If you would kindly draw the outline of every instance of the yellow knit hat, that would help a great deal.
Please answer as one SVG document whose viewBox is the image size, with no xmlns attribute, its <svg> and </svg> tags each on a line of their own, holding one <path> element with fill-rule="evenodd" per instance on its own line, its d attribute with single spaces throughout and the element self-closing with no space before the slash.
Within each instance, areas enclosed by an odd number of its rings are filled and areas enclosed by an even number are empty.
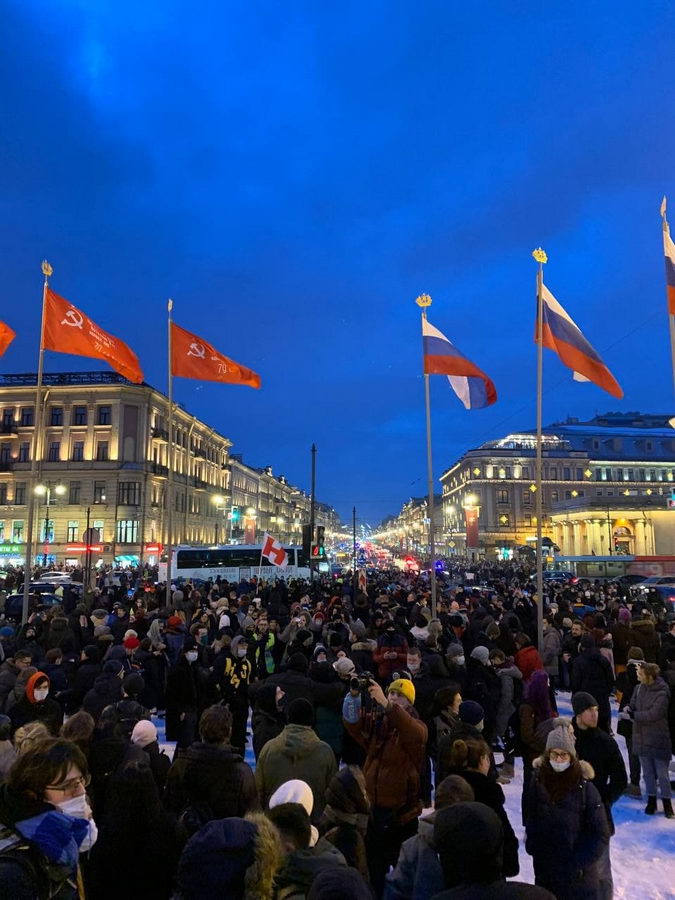
<svg viewBox="0 0 675 900">
<path fill-rule="evenodd" d="M 415 688 L 413 684 L 409 679 L 403 678 L 399 678 L 390 684 L 387 690 L 387 694 L 394 692 L 401 694 L 409 701 L 411 705 L 414 704 L 415 698 Z"/>
</svg>

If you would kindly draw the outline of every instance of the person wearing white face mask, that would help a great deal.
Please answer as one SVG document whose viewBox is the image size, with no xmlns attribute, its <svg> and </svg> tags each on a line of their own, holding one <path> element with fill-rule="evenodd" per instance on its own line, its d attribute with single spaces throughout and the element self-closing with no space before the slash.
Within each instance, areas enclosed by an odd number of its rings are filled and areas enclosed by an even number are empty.
<svg viewBox="0 0 675 900">
<path fill-rule="evenodd" d="M 189 747 L 196 739 L 199 716 L 208 704 L 208 672 L 199 665 L 197 648 L 195 640 L 192 636 L 187 636 L 177 664 L 171 668 L 168 675 L 166 697 L 166 736 L 168 740 L 176 740 L 179 748 Z"/>
<path fill-rule="evenodd" d="M 523 809 L 527 836 L 526 849 L 533 858 L 536 884 L 548 889 L 560 900 L 577 900 L 581 898 L 605 898 L 599 863 L 606 853 L 609 839 L 609 826 L 603 801 L 592 781 L 594 772 L 590 764 L 577 758 L 574 734 L 569 719 L 557 718 L 547 739 L 545 753 L 534 761 L 534 773 L 526 795 Z"/>
<path fill-rule="evenodd" d="M 73 742 L 60 739 L 48 739 L 21 754 L 10 771 L 7 782 L 0 787 L 0 823 L 3 827 L 3 851 L 0 855 L 0 882 L 3 897 L 57 897 L 61 900 L 72 900 L 84 896 L 78 856 L 93 847 L 97 834 L 86 797 L 86 789 L 89 779 L 86 758 Z"/>
<path fill-rule="evenodd" d="M 20 727 L 34 721 L 39 721 L 45 724 L 52 735 L 57 735 L 63 722 L 63 710 L 59 703 L 49 697 L 50 681 L 45 673 L 37 671 L 27 681 L 24 695 L 11 709 L 9 714 L 12 724 L 13 733 Z"/>
</svg>

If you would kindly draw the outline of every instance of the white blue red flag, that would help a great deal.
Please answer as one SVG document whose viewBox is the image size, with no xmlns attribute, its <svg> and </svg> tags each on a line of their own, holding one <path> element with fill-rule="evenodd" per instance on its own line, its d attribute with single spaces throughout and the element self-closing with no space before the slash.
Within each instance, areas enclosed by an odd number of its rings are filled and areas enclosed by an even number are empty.
<svg viewBox="0 0 675 900">
<path fill-rule="evenodd" d="M 274 566 L 281 567 L 287 566 L 288 562 L 288 555 L 280 542 L 275 539 L 269 534 L 265 532 L 264 536 L 261 556 L 267 558 Z"/>
<path fill-rule="evenodd" d="M 436 328 L 424 317 L 422 321 L 423 338 L 424 374 L 446 374 L 454 391 L 467 410 L 486 407 L 496 402 L 497 394 L 493 382 L 473 363 L 467 358 Z"/>
<path fill-rule="evenodd" d="M 593 347 L 586 339 L 578 327 L 545 285 L 542 285 L 543 315 L 543 324 L 542 345 L 557 353 L 560 361 L 574 371 L 574 379 L 578 381 L 590 381 L 617 398 L 623 398 L 623 391 L 610 371 Z"/>
<path fill-rule="evenodd" d="M 666 198 L 664 197 L 661 208 L 661 212 L 663 220 L 663 233 L 666 279 L 666 284 L 668 307 L 669 315 L 675 315 L 675 245 L 671 238 L 668 223 L 666 219 Z"/>
</svg>

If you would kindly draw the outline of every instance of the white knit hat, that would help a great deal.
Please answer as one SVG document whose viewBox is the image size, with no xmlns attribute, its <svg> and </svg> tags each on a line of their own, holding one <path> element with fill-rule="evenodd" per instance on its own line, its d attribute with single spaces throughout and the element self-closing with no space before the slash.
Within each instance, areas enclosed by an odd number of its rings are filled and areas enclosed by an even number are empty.
<svg viewBox="0 0 675 900">
<path fill-rule="evenodd" d="M 141 719 L 135 725 L 131 735 L 131 742 L 143 748 L 157 740 L 157 730 L 154 724 L 150 720 Z"/>
</svg>

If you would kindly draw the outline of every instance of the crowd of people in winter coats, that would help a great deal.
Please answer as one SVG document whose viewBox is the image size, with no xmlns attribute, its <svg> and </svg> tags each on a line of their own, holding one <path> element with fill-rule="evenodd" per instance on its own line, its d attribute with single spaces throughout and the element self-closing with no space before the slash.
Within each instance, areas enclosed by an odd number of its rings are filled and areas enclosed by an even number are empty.
<svg viewBox="0 0 675 900">
<path fill-rule="evenodd" d="M 537 648 L 536 607 L 529 572 L 516 564 L 463 564 L 440 580 L 437 615 L 432 615 L 426 576 L 380 571 L 365 591 L 353 589 L 351 579 L 178 585 L 167 608 L 164 587 L 137 574 L 46 611 L 38 609 L 22 627 L 0 621 L 0 883 L 11 898 L 118 898 L 122 859 L 126 898 L 200 898 L 426 900 L 433 898 L 611 898 L 613 893 L 610 847 L 614 827 L 612 807 L 621 795 L 646 796 L 645 814 L 673 818 L 669 764 L 675 745 L 675 617 L 655 598 L 637 601 L 618 584 L 548 585 L 543 640 Z M 503 787 L 523 765 L 521 814 L 536 884 L 519 882 L 519 842 L 506 810 Z M 619 704 L 618 736 L 626 742 L 628 773 L 612 727 L 612 703 Z M 573 716 L 559 717 L 556 696 L 570 690 Z M 157 724 L 163 720 L 173 758 L 160 746 Z M 247 743 L 252 747 L 255 765 L 245 762 Z"/>
</svg>

